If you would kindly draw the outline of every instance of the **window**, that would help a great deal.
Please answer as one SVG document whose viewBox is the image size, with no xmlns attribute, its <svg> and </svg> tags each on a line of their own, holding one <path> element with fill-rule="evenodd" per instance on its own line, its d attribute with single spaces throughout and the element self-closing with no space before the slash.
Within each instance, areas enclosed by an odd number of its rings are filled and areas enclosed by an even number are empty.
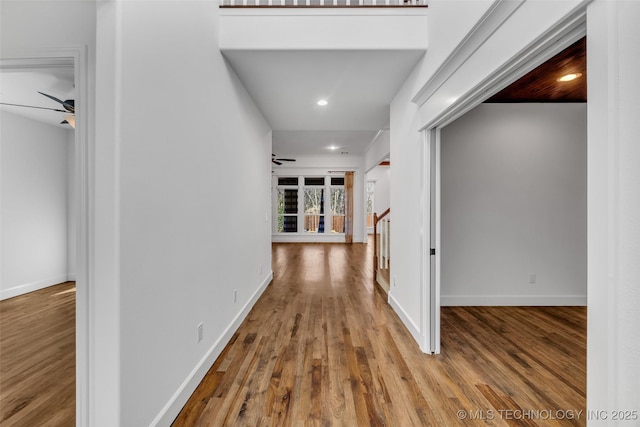
<svg viewBox="0 0 640 427">
<path fill-rule="evenodd" d="M 278 178 L 277 199 L 277 232 L 282 233 L 294 233 L 298 231 L 297 223 L 298 205 L 298 190 L 297 186 L 298 180 L 297 178 Z"/>
<path fill-rule="evenodd" d="M 367 184 L 367 228 L 373 228 L 374 216 L 374 201 L 375 185 L 375 181 L 368 181 Z"/>
<path fill-rule="evenodd" d="M 324 187 L 304 187 L 304 232 L 324 233 Z"/>
<path fill-rule="evenodd" d="M 345 227 L 345 200 L 344 177 L 311 176 L 307 177 L 278 177 L 274 179 L 275 185 L 274 195 L 275 211 L 274 233 L 308 233 L 313 234 L 344 233 Z"/>
<path fill-rule="evenodd" d="M 330 191 L 331 191 L 330 196 L 331 197 L 330 206 L 332 218 L 331 229 L 332 233 L 345 233 L 345 192 L 344 185 L 341 186 L 336 186 L 332 185 Z M 344 184 L 344 180 L 341 182 Z"/>
</svg>

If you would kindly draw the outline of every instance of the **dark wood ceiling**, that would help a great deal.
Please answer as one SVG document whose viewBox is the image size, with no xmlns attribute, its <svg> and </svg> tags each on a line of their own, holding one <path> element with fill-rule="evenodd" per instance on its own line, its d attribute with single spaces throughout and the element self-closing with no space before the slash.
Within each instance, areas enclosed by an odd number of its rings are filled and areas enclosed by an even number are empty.
<svg viewBox="0 0 640 427">
<path fill-rule="evenodd" d="M 587 102 L 586 61 L 586 38 L 583 38 L 566 49 L 484 102 L 494 103 L 555 102 Z M 556 79 L 570 73 L 582 73 L 581 77 L 569 82 L 558 82 Z"/>
</svg>

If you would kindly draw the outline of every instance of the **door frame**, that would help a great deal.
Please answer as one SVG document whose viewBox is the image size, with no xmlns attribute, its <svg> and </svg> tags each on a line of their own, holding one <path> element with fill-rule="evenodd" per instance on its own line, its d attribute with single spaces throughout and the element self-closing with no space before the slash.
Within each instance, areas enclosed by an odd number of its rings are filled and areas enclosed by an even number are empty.
<svg viewBox="0 0 640 427">
<path fill-rule="evenodd" d="M 34 49 L 4 49 L 0 58 L 0 70 L 22 69 L 33 70 L 40 68 L 55 66 L 73 66 L 76 95 L 75 113 L 76 119 L 74 135 L 74 178 L 76 233 L 75 239 L 76 247 L 76 307 L 75 311 L 76 343 L 76 425 L 89 425 L 90 364 L 89 360 L 91 342 L 89 338 L 92 288 L 91 281 L 91 259 L 93 243 L 90 231 L 92 224 L 90 220 L 92 161 L 93 148 L 90 133 L 88 75 L 88 54 L 86 46 Z"/>
<path fill-rule="evenodd" d="M 441 269 L 441 130 L 498 92 L 586 35 L 586 5 L 569 16 L 535 41 L 528 49 L 504 64 L 491 75 L 465 94 L 456 99 L 449 107 L 422 126 L 420 130 L 423 134 L 423 158 L 422 189 L 423 211 L 422 256 L 421 319 L 422 335 L 420 345 L 424 353 L 440 354 Z M 436 255 L 431 255 L 433 247 Z"/>
</svg>

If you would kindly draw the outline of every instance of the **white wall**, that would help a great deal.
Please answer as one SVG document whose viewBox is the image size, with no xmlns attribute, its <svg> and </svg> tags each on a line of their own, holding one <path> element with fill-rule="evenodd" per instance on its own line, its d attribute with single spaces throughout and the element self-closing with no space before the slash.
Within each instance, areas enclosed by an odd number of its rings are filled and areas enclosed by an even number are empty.
<svg viewBox="0 0 640 427">
<path fill-rule="evenodd" d="M 362 8 L 340 9 L 337 14 L 335 8 L 282 8 L 262 9 L 256 14 L 256 9 L 226 8 L 221 11 L 224 31 L 220 35 L 222 49 L 259 50 L 331 50 L 335 49 L 356 50 L 423 50 L 427 48 L 427 8 L 421 8 L 410 10 L 399 8 Z M 330 25 L 331 31 L 326 30 Z"/>
<path fill-rule="evenodd" d="M 381 130 L 373 141 L 369 145 L 365 153 L 365 160 L 366 170 L 368 171 L 377 166 L 380 162 L 389 157 L 390 149 L 390 130 Z"/>
<path fill-rule="evenodd" d="M 441 305 L 586 305 L 586 179 L 587 141 L 586 104 L 482 104 L 442 130 L 441 139 L 442 244 Z M 530 274 L 536 274 L 535 284 L 530 284 Z"/>
<path fill-rule="evenodd" d="M 640 3 L 629 1 L 612 2 L 596 0 L 589 6 L 587 23 L 588 77 L 589 96 L 588 109 L 588 249 L 588 299 L 587 380 L 587 409 L 594 411 L 607 411 L 608 419 L 592 420 L 590 425 L 612 425 L 611 414 L 619 408 L 626 412 L 639 408 L 640 394 L 640 279 L 640 146 L 637 141 L 640 130 L 640 86 L 637 81 L 637 71 L 640 66 L 640 29 L 636 23 L 640 13 Z M 619 421 L 619 425 L 639 423 L 634 421 Z"/>
<path fill-rule="evenodd" d="M 345 155 L 303 156 L 282 154 L 281 157 L 294 157 L 296 162 L 285 162 L 280 166 L 273 165 L 273 176 L 315 176 L 334 175 L 339 176 L 340 174 L 330 174 L 329 171 L 354 171 L 354 211 L 353 242 L 367 243 L 366 223 L 364 215 L 366 211 L 366 175 L 364 171 L 364 157 L 357 155 Z M 274 234 L 271 240 L 279 242 L 291 242 L 344 241 L 342 235 L 338 238 L 329 234 L 322 236 L 316 234 L 312 235 L 302 234 L 292 235 Z"/>
<path fill-rule="evenodd" d="M 99 425 L 169 425 L 271 278 L 270 212 L 271 130 L 218 50 L 218 8 L 216 3 L 195 1 L 176 2 L 116 2 L 99 5 L 98 33 L 97 144 L 111 161 L 97 172 L 105 178 L 103 189 L 108 202 L 103 207 L 113 216 L 101 218 L 115 232 L 114 248 L 115 285 L 108 298 L 114 298 L 117 311 L 111 315 L 120 330 L 112 337 L 119 348 L 119 357 L 114 362 L 120 385 L 110 393 L 120 397 L 109 413 L 95 422 Z M 203 323 L 204 341 L 197 343 L 197 325 Z M 234 289 L 239 299 L 234 303 Z M 105 320 L 111 313 L 102 313 Z"/>
<path fill-rule="evenodd" d="M 374 197 L 374 212 L 380 214 L 390 207 L 390 185 L 391 166 L 378 166 L 367 173 L 367 181 L 375 180 Z"/>
<path fill-rule="evenodd" d="M 418 343 L 424 343 L 428 332 L 422 313 L 422 289 L 423 277 L 429 277 L 422 267 L 423 202 L 422 198 L 423 180 L 423 137 L 419 131 L 424 124 L 417 105 L 411 101 L 428 79 L 435 73 L 462 40 L 468 35 L 494 2 L 490 0 L 474 1 L 458 1 L 436 0 L 429 3 L 429 26 L 428 30 L 429 48 L 423 58 L 415 67 L 392 101 L 390 116 L 390 149 L 393 171 L 390 182 L 391 193 L 390 201 L 393 218 L 392 226 L 391 253 L 394 260 L 391 269 L 391 286 L 389 294 L 389 301 Z"/>
<path fill-rule="evenodd" d="M 21 116 L 1 111 L 0 155 L 1 159 L 0 225 L 2 250 L 1 254 L 0 299 L 8 298 L 67 281 L 69 276 L 67 261 L 68 169 L 68 131 L 57 127 L 30 120 Z"/>
</svg>

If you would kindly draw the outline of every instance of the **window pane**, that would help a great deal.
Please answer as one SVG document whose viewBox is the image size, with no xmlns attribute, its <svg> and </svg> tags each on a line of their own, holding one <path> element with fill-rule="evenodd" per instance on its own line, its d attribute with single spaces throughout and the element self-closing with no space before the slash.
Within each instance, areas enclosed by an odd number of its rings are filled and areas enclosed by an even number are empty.
<svg viewBox="0 0 640 427">
<path fill-rule="evenodd" d="M 298 178 L 296 177 L 279 177 L 278 180 L 278 185 L 293 185 L 297 186 L 298 184 Z"/>
<path fill-rule="evenodd" d="M 333 216 L 332 219 L 332 223 L 331 232 L 334 233 L 343 233 L 345 232 L 344 227 L 345 217 L 343 216 Z"/>
<path fill-rule="evenodd" d="M 344 177 L 332 177 L 331 180 L 331 185 L 342 186 L 344 185 Z"/>
<path fill-rule="evenodd" d="M 336 214 L 345 214 L 345 192 L 344 188 L 331 188 L 331 213 L 335 215 Z"/>
<path fill-rule="evenodd" d="M 305 185 L 310 186 L 323 186 L 325 182 L 325 181 L 324 177 L 306 177 L 305 180 Z"/>
<path fill-rule="evenodd" d="M 304 214 L 324 214 L 324 188 L 304 188 Z"/>
<path fill-rule="evenodd" d="M 278 214 L 296 214 L 298 211 L 298 189 L 284 189 L 278 188 L 277 211 Z"/>
<path fill-rule="evenodd" d="M 304 230 L 307 232 L 324 233 L 324 215 L 305 215 L 304 226 Z"/>
<path fill-rule="evenodd" d="M 277 232 L 297 232 L 297 216 L 281 215 L 278 218 L 278 223 Z"/>
</svg>

